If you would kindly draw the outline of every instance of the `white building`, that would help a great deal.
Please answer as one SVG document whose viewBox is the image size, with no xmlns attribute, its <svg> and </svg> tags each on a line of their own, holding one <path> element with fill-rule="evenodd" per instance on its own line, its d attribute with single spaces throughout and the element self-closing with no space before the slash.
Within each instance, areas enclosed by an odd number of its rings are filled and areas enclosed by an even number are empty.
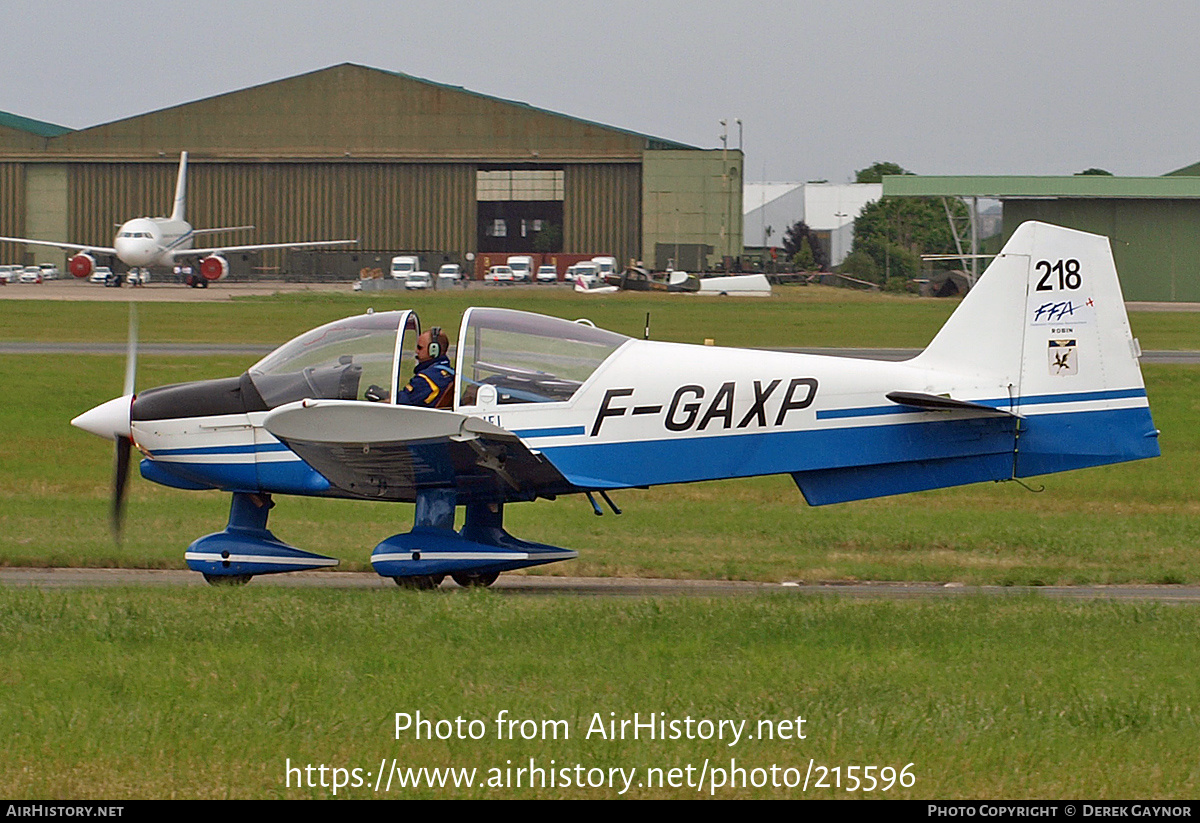
<svg viewBox="0 0 1200 823">
<path fill-rule="evenodd" d="M 854 220 L 864 206 L 882 197 L 882 184 L 782 183 L 745 183 L 743 191 L 743 243 L 746 248 L 780 247 L 785 233 L 795 222 L 802 221 L 825 243 L 830 255 L 830 265 L 839 265 L 852 248 Z"/>
</svg>

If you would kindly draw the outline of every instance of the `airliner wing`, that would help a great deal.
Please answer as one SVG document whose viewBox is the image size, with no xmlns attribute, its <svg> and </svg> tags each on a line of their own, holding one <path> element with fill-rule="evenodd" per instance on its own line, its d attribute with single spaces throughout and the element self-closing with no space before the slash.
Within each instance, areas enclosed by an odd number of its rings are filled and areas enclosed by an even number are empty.
<svg viewBox="0 0 1200 823">
<path fill-rule="evenodd" d="M 0 242 L 11 242 L 52 247 L 73 251 L 92 251 L 106 254 L 117 255 L 116 248 L 94 245 L 41 240 L 12 237 L 0 237 Z"/>
<path fill-rule="evenodd" d="M 228 227 L 222 227 L 203 229 L 193 229 L 190 233 L 194 236 L 205 234 L 210 234 L 223 232 L 244 231 L 254 230 L 255 226 L 251 225 L 246 226 Z"/>
<path fill-rule="evenodd" d="M 173 251 L 172 253 L 175 258 L 190 256 L 202 256 L 214 254 L 237 253 L 269 249 L 304 248 L 352 245 L 359 243 L 358 239 L 351 240 L 319 241 L 248 245 L 196 248 Z"/>
</svg>

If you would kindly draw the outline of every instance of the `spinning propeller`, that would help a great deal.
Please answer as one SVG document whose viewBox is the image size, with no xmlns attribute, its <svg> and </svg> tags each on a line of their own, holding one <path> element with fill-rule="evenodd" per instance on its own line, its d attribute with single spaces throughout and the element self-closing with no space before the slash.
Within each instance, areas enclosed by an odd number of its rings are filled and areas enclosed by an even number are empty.
<svg viewBox="0 0 1200 823">
<path fill-rule="evenodd" d="M 116 433 L 111 505 L 110 512 L 110 526 L 115 539 L 120 541 L 124 515 L 124 504 L 125 490 L 128 480 L 132 442 L 130 428 L 126 427 L 124 432 Z M 136 303 L 130 302 L 130 307 L 126 367 L 122 399 L 127 398 L 131 406 L 135 388 L 135 382 L 137 359 L 137 316 Z"/>
<path fill-rule="evenodd" d="M 122 527 L 125 490 L 128 478 L 132 446 L 130 419 L 135 385 L 137 345 L 137 319 L 136 304 L 130 303 L 130 310 L 126 369 L 123 394 L 80 415 L 71 421 L 72 425 L 104 438 L 114 440 L 116 444 L 110 513 L 110 524 L 115 538 L 119 541 Z"/>
</svg>

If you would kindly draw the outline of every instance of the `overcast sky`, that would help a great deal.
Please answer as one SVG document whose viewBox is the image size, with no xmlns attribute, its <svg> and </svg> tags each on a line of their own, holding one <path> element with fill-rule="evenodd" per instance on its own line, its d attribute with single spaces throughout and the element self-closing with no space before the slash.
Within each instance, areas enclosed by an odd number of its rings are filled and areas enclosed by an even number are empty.
<svg viewBox="0 0 1200 823">
<path fill-rule="evenodd" d="M 742 118 L 747 181 L 846 180 L 857 170 L 882 159 L 924 174 L 1067 174 L 1098 166 L 1121 175 L 1158 175 L 1200 160 L 1200 4 L 1195 0 L 994 2 L 990 0 L 884 2 L 880 0 L 713 2 L 709 0 L 508 0 L 504 2 L 313 0 L 274 3 L 193 1 L 0 2 L 7 47 L 0 68 L 0 110 L 75 128 L 86 127 L 346 62 L 396 71 L 704 148 L 721 147 L 721 118 L 729 120 L 729 147 L 739 143 L 734 118 Z"/>
</svg>

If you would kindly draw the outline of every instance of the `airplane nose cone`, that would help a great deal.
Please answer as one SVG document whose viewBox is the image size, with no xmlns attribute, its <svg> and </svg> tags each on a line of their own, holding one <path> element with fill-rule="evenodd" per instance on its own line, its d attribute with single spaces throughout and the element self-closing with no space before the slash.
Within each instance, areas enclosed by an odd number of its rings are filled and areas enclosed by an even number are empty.
<svg viewBox="0 0 1200 823">
<path fill-rule="evenodd" d="M 127 395 L 110 400 L 97 406 L 71 420 L 71 424 L 83 430 L 109 440 L 115 440 L 119 437 L 130 437 L 131 433 L 130 415 L 133 395 Z"/>
<path fill-rule="evenodd" d="M 117 238 L 114 244 L 118 257 L 128 265 L 138 267 L 150 265 L 154 254 L 152 245 L 134 241 L 127 238 Z"/>
</svg>

